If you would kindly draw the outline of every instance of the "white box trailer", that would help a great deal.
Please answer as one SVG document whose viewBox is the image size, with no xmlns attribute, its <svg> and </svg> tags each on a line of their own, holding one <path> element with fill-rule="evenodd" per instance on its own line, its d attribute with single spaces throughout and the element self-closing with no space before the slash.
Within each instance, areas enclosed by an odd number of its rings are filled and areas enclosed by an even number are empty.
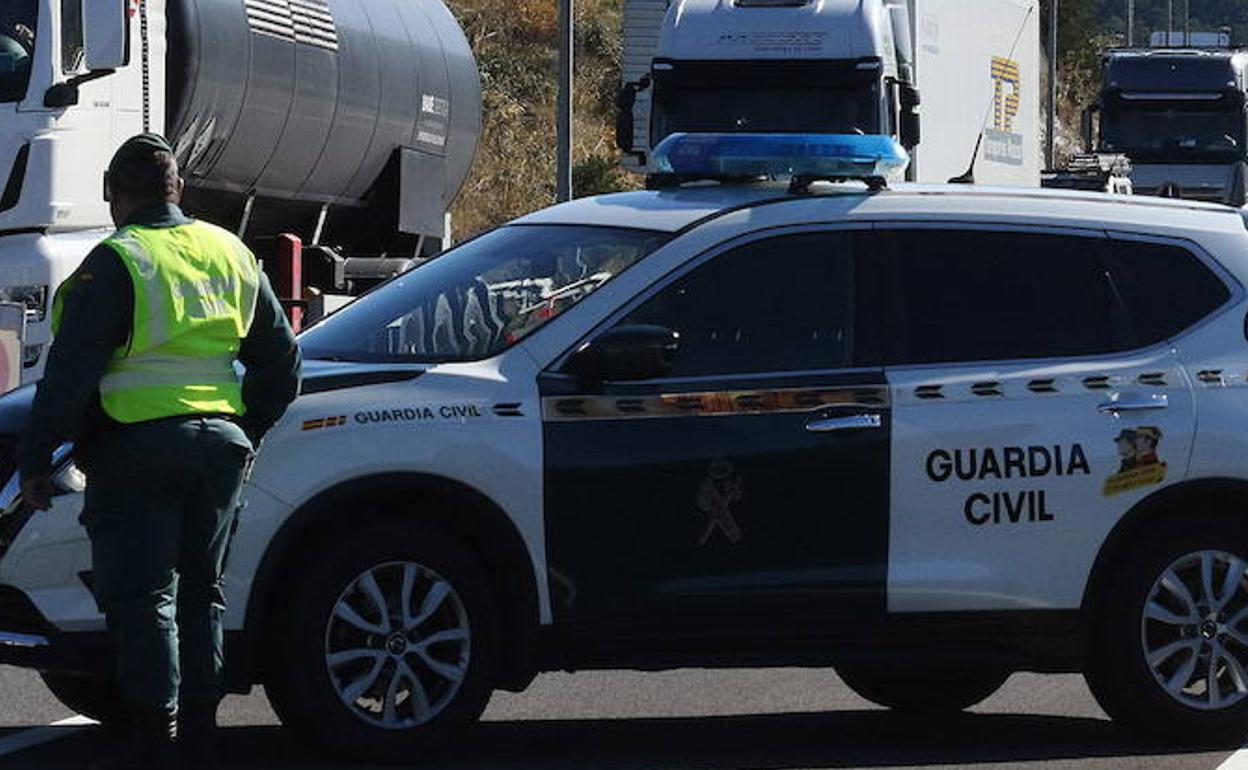
<svg viewBox="0 0 1248 770">
<path fill-rule="evenodd" d="M 625 168 L 642 173 L 654 172 L 649 150 L 672 131 L 779 131 L 797 133 L 880 133 L 895 136 L 913 152 L 909 179 L 939 183 L 964 175 L 974 162 L 974 179 L 980 183 L 1038 186 L 1041 164 L 1039 7 L 1035 0 L 670 0 L 626 0 L 620 122 L 617 127 Z"/>
</svg>

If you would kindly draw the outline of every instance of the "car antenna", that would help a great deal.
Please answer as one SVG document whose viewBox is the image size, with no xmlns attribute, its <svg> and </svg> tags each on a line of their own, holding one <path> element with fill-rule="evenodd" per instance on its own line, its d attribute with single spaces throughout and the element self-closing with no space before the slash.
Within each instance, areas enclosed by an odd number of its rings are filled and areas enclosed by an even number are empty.
<svg viewBox="0 0 1248 770">
<path fill-rule="evenodd" d="M 954 177 L 948 180 L 948 184 L 975 184 L 975 167 L 985 135 L 988 121 L 995 109 L 995 93 L 990 102 L 975 143 L 968 168 L 962 175 Z M 1036 4 L 1032 4 L 1028 9 L 1008 55 L 1012 58 L 1014 56 L 1030 18 L 1036 9 Z"/>
</svg>

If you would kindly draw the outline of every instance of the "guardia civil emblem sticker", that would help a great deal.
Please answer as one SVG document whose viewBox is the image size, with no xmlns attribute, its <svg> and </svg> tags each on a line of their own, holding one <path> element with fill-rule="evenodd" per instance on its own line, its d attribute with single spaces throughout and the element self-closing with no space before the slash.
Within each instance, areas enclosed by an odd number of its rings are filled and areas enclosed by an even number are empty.
<svg viewBox="0 0 1248 770">
<path fill-rule="evenodd" d="M 1130 429 L 1123 429 L 1115 439 L 1120 462 L 1119 470 L 1105 481 L 1103 495 L 1110 496 L 1144 487 L 1160 484 L 1166 478 L 1167 464 L 1159 457 L 1159 446 L 1163 433 L 1158 427 L 1139 427 Z"/>
<path fill-rule="evenodd" d="M 697 541 L 699 546 L 706 545 L 718 531 L 730 544 L 737 544 L 743 540 L 744 535 L 735 517 L 733 509 L 744 500 L 743 481 L 734 472 L 733 466 L 727 461 L 720 460 L 713 463 L 698 492 L 697 505 L 703 515 L 701 529 Z"/>
</svg>

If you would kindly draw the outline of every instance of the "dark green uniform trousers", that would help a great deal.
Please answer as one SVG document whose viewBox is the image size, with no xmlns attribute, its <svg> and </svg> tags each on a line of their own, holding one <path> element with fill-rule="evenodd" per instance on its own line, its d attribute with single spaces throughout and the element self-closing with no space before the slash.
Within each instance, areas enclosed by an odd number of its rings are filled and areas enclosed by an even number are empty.
<svg viewBox="0 0 1248 770">
<path fill-rule="evenodd" d="M 126 707 L 139 714 L 174 714 L 180 705 L 189 710 L 216 709 L 224 660 L 222 626 L 225 609 L 221 583 L 224 559 L 236 517 L 239 493 L 253 453 L 243 429 L 223 418 L 196 417 L 168 419 L 115 428 L 93 444 L 84 463 L 88 481 L 82 518 L 92 542 L 94 587 L 117 653 L 117 673 Z"/>
</svg>

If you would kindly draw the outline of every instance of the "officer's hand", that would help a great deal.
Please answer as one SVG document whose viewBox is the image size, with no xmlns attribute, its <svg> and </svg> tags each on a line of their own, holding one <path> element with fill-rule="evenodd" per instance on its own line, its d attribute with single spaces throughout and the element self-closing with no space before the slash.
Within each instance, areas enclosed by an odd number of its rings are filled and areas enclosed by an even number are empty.
<svg viewBox="0 0 1248 770">
<path fill-rule="evenodd" d="M 50 509 L 54 492 L 52 483 L 48 475 L 22 480 L 21 491 L 22 499 L 35 510 L 45 511 Z"/>
</svg>

